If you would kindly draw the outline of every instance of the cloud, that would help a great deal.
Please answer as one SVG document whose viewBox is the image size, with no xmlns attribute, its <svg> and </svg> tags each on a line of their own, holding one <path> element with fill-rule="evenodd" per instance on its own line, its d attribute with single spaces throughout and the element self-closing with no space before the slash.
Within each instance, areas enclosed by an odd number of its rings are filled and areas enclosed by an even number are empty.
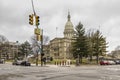
<svg viewBox="0 0 120 80">
<path fill-rule="evenodd" d="M 119 33 L 120 19 L 120 15 L 119 17 L 120 11 L 120 4 L 119 6 L 120 0 L 89 0 L 91 1 L 85 0 L 42 0 L 44 1 L 38 0 L 33 0 L 36 13 L 40 16 L 40 28 L 43 28 L 44 32 L 52 39 L 57 35 L 58 37 L 62 37 L 63 35 L 64 28 L 67 21 L 67 17 L 68 11 L 69 10 L 71 14 L 71 20 L 75 28 L 75 26 L 79 23 L 77 22 L 81 22 L 87 30 L 92 28 L 99 29 L 99 25 L 101 31 L 107 38 L 107 42 L 109 42 L 109 46 L 111 46 L 107 49 L 110 50 L 110 51 L 114 49 L 114 47 L 120 44 L 119 40 L 120 40 L 119 36 L 120 32 Z M 23 42 L 30 39 L 30 38 L 34 33 L 34 29 L 35 27 L 29 25 L 29 15 L 33 13 L 32 9 L 31 0 L 0 0 L 0 34 L 5 35 L 10 41 L 14 41 L 18 40 L 21 42 Z M 56 27 L 58 27 L 57 31 L 56 32 Z"/>
</svg>

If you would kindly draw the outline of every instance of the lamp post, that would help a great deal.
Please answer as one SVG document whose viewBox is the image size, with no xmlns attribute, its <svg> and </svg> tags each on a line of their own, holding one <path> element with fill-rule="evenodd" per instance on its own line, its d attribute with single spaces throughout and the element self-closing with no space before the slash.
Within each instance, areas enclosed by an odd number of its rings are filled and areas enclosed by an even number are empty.
<svg viewBox="0 0 120 80">
<path fill-rule="evenodd" d="M 17 61 L 17 56 L 18 58 L 17 54 L 18 56 L 18 40 L 17 42 L 16 40 L 15 45 L 13 45 L 13 53 L 14 59 L 12 60 Z M 16 49 L 14 48 L 17 47 Z"/>
<path fill-rule="evenodd" d="M 43 48 L 43 30 L 42 28 L 41 37 L 41 66 L 43 66 L 43 55 L 44 57 Z"/>
<path fill-rule="evenodd" d="M 77 51 L 79 51 L 78 56 L 77 54 L 76 65 L 79 66 L 80 64 L 80 48 L 77 48 Z"/>
<path fill-rule="evenodd" d="M 58 60 L 59 58 L 59 47 L 57 47 L 58 52 L 57 57 Z"/>
<path fill-rule="evenodd" d="M 55 58 L 55 56 L 54 47 L 52 45 L 50 48 L 50 57 Z M 51 54 L 52 53 L 54 54 Z"/>
<path fill-rule="evenodd" d="M 16 41 L 17 51 L 16 49 L 15 58 L 19 57 L 18 56 L 18 41 Z"/>
</svg>

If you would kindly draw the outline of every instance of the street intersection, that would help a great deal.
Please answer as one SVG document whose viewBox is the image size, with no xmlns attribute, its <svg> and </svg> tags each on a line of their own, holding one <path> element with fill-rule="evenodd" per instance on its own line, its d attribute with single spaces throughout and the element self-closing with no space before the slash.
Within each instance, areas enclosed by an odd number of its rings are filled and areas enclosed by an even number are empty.
<svg viewBox="0 0 120 80">
<path fill-rule="evenodd" d="M 51 65 L 51 66 L 49 65 L 44 67 L 32 65 L 33 66 L 24 67 L 26 66 L 14 66 L 10 64 L 0 64 L 0 80 L 120 80 L 120 65 L 116 65 L 104 66 L 96 65 L 98 66 L 81 66 L 77 67 L 73 66 L 69 67 L 64 67 L 66 66 L 63 67 Z"/>
</svg>

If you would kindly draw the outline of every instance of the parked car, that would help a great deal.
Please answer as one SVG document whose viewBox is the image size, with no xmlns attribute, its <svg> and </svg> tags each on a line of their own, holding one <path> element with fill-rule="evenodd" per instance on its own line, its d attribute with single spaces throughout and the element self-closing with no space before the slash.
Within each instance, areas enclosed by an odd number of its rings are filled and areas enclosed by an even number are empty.
<svg viewBox="0 0 120 80">
<path fill-rule="evenodd" d="M 100 63 L 100 65 L 108 65 L 109 64 L 107 60 L 101 60 Z"/>
<path fill-rule="evenodd" d="M 23 61 L 19 60 L 15 60 L 17 61 L 13 61 L 12 65 L 21 65 L 21 62 Z"/>
<path fill-rule="evenodd" d="M 4 64 L 5 62 L 5 60 L 4 59 L 0 59 L 0 64 Z"/>
<path fill-rule="evenodd" d="M 120 60 L 115 60 L 113 61 L 117 64 L 120 64 Z"/>
<path fill-rule="evenodd" d="M 112 60 L 108 60 L 108 65 L 114 65 L 117 64 L 113 61 Z"/>
<path fill-rule="evenodd" d="M 16 60 L 18 61 L 14 61 L 12 64 L 12 65 L 16 65 L 27 66 L 31 66 L 31 63 L 27 61 L 26 61 Z"/>
<path fill-rule="evenodd" d="M 22 61 L 20 65 L 25 66 L 31 66 L 31 63 L 27 61 Z"/>
</svg>

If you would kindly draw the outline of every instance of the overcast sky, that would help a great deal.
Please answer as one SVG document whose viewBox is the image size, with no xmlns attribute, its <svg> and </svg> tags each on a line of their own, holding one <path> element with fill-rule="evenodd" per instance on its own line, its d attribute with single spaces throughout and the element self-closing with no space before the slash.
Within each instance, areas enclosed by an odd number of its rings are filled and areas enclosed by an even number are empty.
<svg viewBox="0 0 120 80">
<path fill-rule="evenodd" d="M 58 37 L 63 37 L 63 33 L 65 25 L 66 21 L 67 23 L 67 19 L 68 9 L 70 12 L 71 16 L 71 20 L 75 28 L 79 21 L 80 22 L 83 24 L 86 30 L 91 29 L 99 29 L 106 38 L 108 43 L 109 48 L 107 50 L 111 51 L 115 49 L 116 46 L 120 45 L 120 0 L 34 0 L 35 9 L 38 16 L 39 14 L 40 18 L 40 25 L 39 27 L 43 28 L 45 34 L 47 35 L 52 39 L 56 37 L 56 32 Z M 29 25 L 29 14 L 31 14 L 33 13 L 32 9 L 31 0 L 0 0 L 0 34 L 5 36 L 9 41 L 16 41 L 23 42 L 27 40 L 30 40 L 30 37 L 33 36 L 35 27 Z M 56 27 L 58 27 L 57 33 L 56 31 Z"/>
</svg>

